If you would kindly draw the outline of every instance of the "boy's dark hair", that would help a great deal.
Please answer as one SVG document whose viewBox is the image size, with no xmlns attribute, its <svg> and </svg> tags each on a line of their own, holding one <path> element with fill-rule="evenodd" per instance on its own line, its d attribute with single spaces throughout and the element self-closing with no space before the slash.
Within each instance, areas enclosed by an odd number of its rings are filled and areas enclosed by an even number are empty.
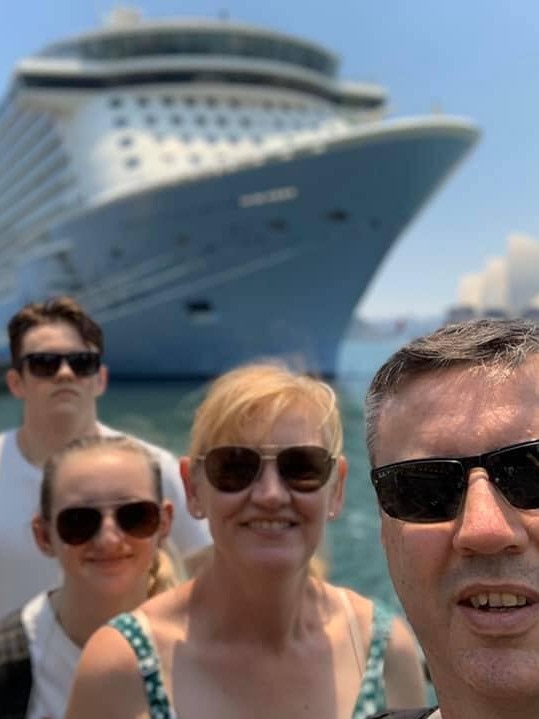
<svg viewBox="0 0 539 719">
<path fill-rule="evenodd" d="M 12 317 L 8 325 L 8 331 L 12 366 L 17 367 L 20 362 L 23 339 L 26 333 L 32 328 L 57 322 L 64 322 L 73 326 L 77 331 L 86 345 L 95 347 L 102 354 L 104 350 L 103 332 L 99 326 L 89 317 L 75 300 L 67 296 L 52 297 L 44 302 L 27 304 Z"/>
</svg>

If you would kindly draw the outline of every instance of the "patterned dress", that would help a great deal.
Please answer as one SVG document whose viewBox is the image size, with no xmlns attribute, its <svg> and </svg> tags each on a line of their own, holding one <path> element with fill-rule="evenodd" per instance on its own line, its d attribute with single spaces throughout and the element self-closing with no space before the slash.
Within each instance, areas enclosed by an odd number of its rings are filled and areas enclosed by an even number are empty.
<svg viewBox="0 0 539 719">
<path fill-rule="evenodd" d="M 177 719 L 176 713 L 170 703 L 163 684 L 159 659 L 149 635 L 148 628 L 142 626 L 138 617 L 130 613 L 124 613 L 113 619 L 109 624 L 118 630 L 130 644 L 137 658 L 139 670 L 144 682 L 151 719 Z M 373 610 L 373 626 L 370 650 L 357 703 L 352 719 L 363 719 L 385 707 L 385 691 L 383 675 L 384 660 L 390 629 L 394 615 L 381 603 L 375 602 Z"/>
</svg>

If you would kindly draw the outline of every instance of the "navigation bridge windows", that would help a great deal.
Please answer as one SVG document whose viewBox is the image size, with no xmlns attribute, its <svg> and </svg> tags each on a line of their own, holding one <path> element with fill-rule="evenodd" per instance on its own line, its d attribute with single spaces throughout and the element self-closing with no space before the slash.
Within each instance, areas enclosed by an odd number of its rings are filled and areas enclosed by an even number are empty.
<svg viewBox="0 0 539 719">
<path fill-rule="evenodd" d="M 337 61 L 332 54 L 312 44 L 283 35 L 244 26 L 240 27 L 229 24 L 208 23 L 206 28 L 185 24 L 181 27 L 164 27 L 137 32 L 122 31 L 118 32 L 96 33 L 89 36 L 51 45 L 40 54 L 43 58 L 74 58 L 87 61 L 121 61 L 154 57 L 213 56 L 256 59 L 290 64 L 331 77 L 336 73 Z"/>
</svg>

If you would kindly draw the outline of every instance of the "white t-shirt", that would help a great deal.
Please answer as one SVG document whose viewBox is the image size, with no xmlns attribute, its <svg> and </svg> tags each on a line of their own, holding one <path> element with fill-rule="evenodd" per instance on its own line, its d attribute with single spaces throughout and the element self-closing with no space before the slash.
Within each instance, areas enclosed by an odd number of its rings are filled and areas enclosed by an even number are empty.
<svg viewBox="0 0 539 719">
<path fill-rule="evenodd" d="M 41 469 L 29 463 L 20 452 L 16 437 L 17 429 L 0 434 L 0 618 L 19 607 L 44 590 L 59 586 L 62 582 L 57 562 L 54 558 L 47 558 L 39 550 L 34 541 L 31 529 L 31 520 L 38 508 L 41 474 Z M 179 473 L 178 461 L 168 452 L 156 446 L 142 441 L 144 445 L 158 456 L 162 470 L 164 495 L 174 503 L 175 515 L 170 537 L 174 547 L 184 557 L 212 543 L 206 522 L 193 519 L 187 512 L 183 487 Z M 116 435 L 120 433 L 99 423 L 99 432 L 103 435 Z"/>
<path fill-rule="evenodd" d="M 42 592 L 23 607 L 21 614 L 22 623 L 28 640 L 32 667 L 32 689 L 29 707 L 25 719 L 63 719 L 77 664 L 81 651 L 69 638 L 56 620 L 46 592 Z"/>
</svg>

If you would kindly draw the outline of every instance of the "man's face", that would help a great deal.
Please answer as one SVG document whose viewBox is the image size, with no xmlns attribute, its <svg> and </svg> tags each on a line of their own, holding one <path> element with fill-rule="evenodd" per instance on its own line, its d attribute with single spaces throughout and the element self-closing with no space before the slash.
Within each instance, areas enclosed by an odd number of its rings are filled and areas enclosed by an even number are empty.
<svg viewBox="0 0 539 719">
<path fill-rule="evenodd" d="M 461 692 L 465 684 L 481 695 L 501 697 L 539 695 L 539 510 L 514 509 L 488 480 L 485 469 L 475 468 L 468 475 L 464 504 L 455 520 L 430 524 L 412 524 L 390 518 L 382 512 L 382 536 L 392 577 L 399 597 L 425 651 L 438 691 Z M 417 458 L 474 456 L 504 446 L 539 438 L 539 360 L 532 359 L 516 370 L 498 378 L 488 369 L 455 369 L 432 372 L 407 384 L 397 395 L 383 402 L 374 452 L 376 466 Z"/>
<path fill-rule="evenodd" d="M 106 370 L 102 367 L 97 374 L 87 377 L 78 377 L 64 360 L 57 373 L 52 377 L 43 378 L 32 375 L 26 363 L 18 370 L 9 370 L 8 383 L 11 391 L 18 398 L 24 401 L 25 409 L 25 419 L 68 418 L 95 410 L 95 400 L 106 388 Z M 86 345 L 75 327 L 66 322 L 55 322 L 30 329 L 22 338 L 21 357 L 34 352 L 53 352 L 64 353 L 91 350 L 95 352 L 97 348 Z"/>
</svg>

